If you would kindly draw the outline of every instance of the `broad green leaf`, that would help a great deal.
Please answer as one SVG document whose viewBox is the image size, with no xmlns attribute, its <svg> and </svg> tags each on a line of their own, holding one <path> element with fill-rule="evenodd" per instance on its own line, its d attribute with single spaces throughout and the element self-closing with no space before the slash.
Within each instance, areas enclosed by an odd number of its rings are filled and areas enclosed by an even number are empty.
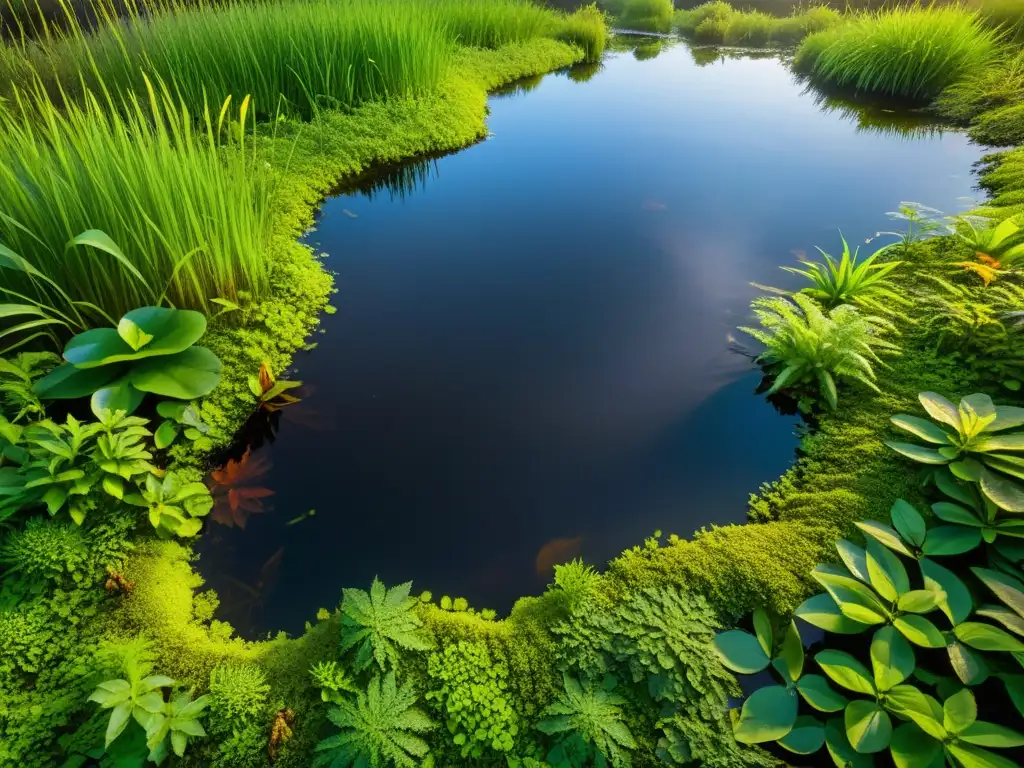
<svg viewBox="0 0 1024 768">
<path fill-rule="evenodd" d="M 996 432 L 1015 427 L 1024 425 L 1024 408 L 1011 406 L 996 406 L 996 418 L 988 427 L 988 432 Z"/>
<path fill-rule="evenodd" d="M 134 365 L 129 375 L 132 385 L 141 391 L 178 399 L 190 400 L 209 394 L 220 381 L 221 363 L 215 354 L 202 347 L 193 347 L 174 355 L 146 359 Z"/>
<path fill-rule="evenodd" d="M 969 591 L 962 581 L 953 573 L 929 558 L 922 558 L 919 562 L 926 589 L 944 593 L 945 597 L 939 603 L 939 607 L 947 616 L 952 624 L 957 624 L 967 619 L 973 608 L 973 602 Z"/>
<path fill-rule="evenodd" d="M 125 730 L 132 712 L 132 705 L 131 701 L 125 701 L 113 708 L 111 712 L 106 731 L 105 744 L 108 747 Z"/>
<path fill-rule="evenodd" d="M 858 579 L 865 583 L 869 583 L 869 575 L 867 569 L 866 558 L 866 554 L 864 549 L 845 539 L 840 539 L 836 544 L 836 548 L 839 555 L 844 564 L 850 572 Z"/>
<path fill-rule="evenodd" d="M 1024 746 L 1024 735 L 1002 725 L 981 721 L 976 721 L 960 731 L 958 735 L 961 740 L 977 746 L 999 748 L 1014 748 Z"/>
<path fill-rule="evenodd" d="M 890 745 L 893 761 L 897 768 L 942 768 L 944 763 L 941 742 L 937 741 L 924 732 L 914 723 L 905 723 L 894 730 Z"/>
<path fill-rule="evenodd" d="M 769 665 L 770 659 L 764 652 L 757 639 L 749 633 L 741 630 L 732 630 L 717 634 L 713 646 L 721 662 L 732 671 L 742 674 L 754 674 L 763 670 Z"/>
<path fill-rule="evenodd" d="M 896 426 L 932 444 L 945 445 L 950 444 L 949 433 L 932 422 L 921 418 L 904 414 L 898 414 L 891 417 L 890 421 Z"/>
<path fill-rule="evenodd" d="M 1001 572 L 989 569 L 974 567 L 972 571 L 1000 600 L 1020 616 L 1024 618 L 1024 584 L 1019 580 Z"/>
<path fill-rule="evenodd" d="M 144 399 L 144 393 L 138 390 L 130 384 L 128 377 L 124 377 L 98 390 L 91 396 L 90 405 L 93 414 L 99 418 L 104 410 L 112 413 L 123 410 L 127 416 L 135 412 Z"/>
<path fill-rule="evenodd" d="M 913 554 L 909 549 L 895 530 L 881 523 L 874 521 L 862 521 L 855 523 L 863 532 L 880 543 L 893 550 L 912 558 Z"/>
<path fill-rule="evenodd" d="M 947 745 L 947 749 L 963 768 L 1020 768 L 1016 762 L 979 747 L 960 743 L 952 743 Z"/>
<path fill-rule="evenodd" d="M 864 623 L 880 623 L 886 619 L 888 612 L 886 607 L 870 587 L 851 577 L 835 573 L 829 566 L 818 565 L 811 572 L 811 576 L 829 592 L 844 615 Z M 855 615 L 849 610 L 849 603 L 869 610 L 874 616 Z"/>
<path fill-rule="evenodd" d="M 947 646 L 947 650 L 951 665 L 960 680 L 966 685 L 979 685 L 987 679 L 990 673 L 985 659 L 963 643 L 955 641 Z"/>
<path fill-rule="evenodd" d="M 1024 636 L 1024 618 L 1004 606 L 997 606 L 993 605 L 980 607 L 975 613 L 979 616 L 990 618 L 1002 624 L 1005 628 L 1018 635 Z"/>
<path fill-rule="evenodd" d="M 893 622 L 893 626 L 908 640 L 915 645 L 926 648 L 941 648 L 946 646 L 946 642 L 941 632 L 933 623 L 923 616 L 913 615 L 897 616 Z"/>
<path fill-rule="evenodd" d="M 735 739 L 743 743 L 753 744 L 779 740 L 791 731 L 797 717 L 798 701 L 794 691 L 790 691 L 780 686 L 767 686 L 756 691 L 744 702 L 739 719 L 734 729 Z"/>
<path fill-rule="evenodd" d="M 981 488 L 986 497 L 987 497 L 1002 509 L 1011 512 L 1024 512 L 1024 487 L 1010 480 L 987 469 L 983 469 L 981 473 Z"/>
<path fill-rule="evenodd" d="M 965 688 L 948 698 L 943 705 L 944 718 L 943 725 L 948 732 L 956 734 L 970 726 L 977 719 L 977 705 L 973 694 L 970 690 Z"/>
<path fill-rule="evenodd" d="M 934 392 L 919 393 L 919 399 L 926 412 L 935 420 L 950 426 L 959 431 L 962 427 L 958 408 L 952 402 Z"/>
<path fill-rule="evenodd" d="M 187 351 L 206 331 L 206 319 L 201 313 L 189 310 L 180 310 L 157 307 L 144 307 L 127 313 L 122 320 L 134 324 L 141 333 L 152 337 L 151 341 L 138 350 L 133 349 L 121 336 L 117 329 L 107 328 L 93 329 L 77 335 L 70 340 L 64 351 L 64 359 L 82 369 L 104 366 L 121 361 L 136 361 L 154 357 L 175 355 Z"/>
<path fill-rule="evenodd" d="M 910 443 L 887 440 L 883 443 L 891 449 L 912 460 L 921 463 L 935 465 L 949 464 L 949 459 L 940 454 L 938 450 Z"/>
<path fill-rule="evenodd" d="M 982 532 L 977 528 L 970 528 L 959 525 L 942 525 L 929 530 L 922 549 L 923 553 L 928 556 L 949 556 L 963 554 L 979 547 L 982 542 Z"/>
<path fill-rule="evenodd" d="M 91 396 L 95 392 L 121 376 L 125 370 L 123 366 L 110 366 L 98 369 L 80 370 L 69 364 L 65 364 L 58 367 L 37 381 L 33 386 L 33 390 L 41 399 L 77 399 Z"/>
<path fill-rule="evenodd" d="M 959 641 L 977 650 L 1001 652 L 1024 652 L 1024 643 L 1003 630 L 990 625 L 978 622 L 964 622 L 954 627 L 954 634 Z"/>
<path fill-rule="evenodd" d="M 795 682 L 799 680 L 803 671 L 805 657 L 803 644 L 795 622 L 791 621 L 788 626 L 784 635 L 779 654 L 779 658 L 787 671 L 790 680 Z"/>
<path fill-rule="evenodd" d="M 875 696 L 876 688 L 866 667 L 846 652 L 827 649 L 816 654 L 815 660 L 825 673 L 832 681 L 849 690 Z"/>
<path fill-rule="evenodd" d="M 856 634 L 868 630 L 868 625 L 848 619 L 841 611 L 834 600 L 827 592 L 810 597 L 795 610 L 794 615 L 804 621 L 823 630 L 837 634 Z"/>
<path fill-rule="evenodd" d="M 926 532 L 926 525 L 923 517 L 914 507 L 902 499 L 898 499 L 893 505 L 890 511 L 890 517 L 896 530 L 903 539 L 918 548 L 924 543 Z"/>
<path fill-rule="evenodd" d="M 905 569 L 898 557 L 874 539 L 869 539 L 866 548 L 866 562 L 871 584 L 880 595 L 891 603 L 897 601 L 899 595 L 910 590 L 910 581 Z"/>
<path fill-rule="evenodd" d="M 941 502 L 933 504 L 931 508 L 937 517 L 945 522 L 965 526 L 981 527 L 985 523 L 972 511 L 962 506 L 948 502 Z"/>
<path fill-rule="evenodd" d="M 1024 716 L 1024 674 L 1001 674 L 997 677 L 1003 682 L 1008 695 L 1021 716 Z"/>
<path fill-rule="evenodd" d="M 851 745 L 847 736 L 844 721 L 840 718 L 833 718 L 826 723 L 826 744 L 828 751 L 836 766 L 842 766 L 842 768 L 872 768 L 874 762 L 870 756 L 858 754 Z"/>
<path fill-rule="evenodd" d="M 923 590 L 912 590 L 901 595 L 897 602 L 897 609 L 903 612 L 919 614 L 928 613 L 936 609 L 943 594 L 925 589 Z"/>
<path fill-rule="evenodd" d="M 912 674 L 916 665 L 916 660 L 913 650 L 907 641 L 892 625 L 883 627 L 875 632 L 870 648 L 875 687 L 880 691 L 886 691 L 903 682 Z"/>
<path fill-rule="evenodd" d="M 117 329 L 119 336 L 136 352 L 153 340 L 153 336 L 145 332 L 145 330 L 130 318 L 126 316 L 120 320 Z"/>
<path fill-rule="evenodd" d="M 797 684 L 797 690 L 812 707 L 822 712 L 836 712 L 842 710 L 847 702 L 847 698 L 832 689 L 824 677 L 814 674 L 802 675 Z"/>
<path fill-rule="evenodd" d="M 753 612 L 753 623 L 757 640 L 766 656 L 771 658 L 774 648 L 774 636 L 771 617 L 766 609 L 759 607 Z"/>
<path fill-rule="evenodd" d="M 861 754 L 872 754 L 888 748 L 892 735 L 892 724 L 889 715 L 874 701 L 855 700 L 848 704 L 844 713 L 844 721 L 847 737 L 854 750 Z"/>
<path fill-rule="evenodd" d="M 950 463 L 948 468 L 952 475 L 957 479 L 971 483 L 980 483 L 984 467 L 979 461 L 971 457 L 967 457 L 960 460 Z"/>
<path fill-rule="evenodd" d="M 176 438 L 178 433 L 178 428 L 172 421 L 164 420 L 154 433 L 154 442 L 158 450 L 162 450 L 172 444 Z"/>
<path fill-rule="evenodd" d="M 807 716 L 802 716 L 797 718 L 792 730 L 785 736 L 778 740 L 779 744 L 789 751 L 797 754 L 806 755 L 816 753 L 825 743 L 825 725 L 813 717 Z"/>
<path fill-rule="evenodd" d="M 964 506 L 973 509 L 977 506 L 977 501 L 970 485 L 957 479 L 947 468 L 935 471 L 934 478 L 937 487 L 943 494 Z"/>
</svg>

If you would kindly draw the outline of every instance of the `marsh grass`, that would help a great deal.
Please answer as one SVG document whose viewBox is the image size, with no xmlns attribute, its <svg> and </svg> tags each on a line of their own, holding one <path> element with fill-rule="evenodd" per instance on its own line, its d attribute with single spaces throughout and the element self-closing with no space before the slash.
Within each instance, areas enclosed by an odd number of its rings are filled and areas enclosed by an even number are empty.
<svg viewBox="0 0 1024 768">
<path fill-rule="evenodd" d="M 780 17 L 757 11 L 739 11 L 721 0 L 715 0 L 692 9 L 679 11 L 675 15 L 675 23 L 681 34 L 692 37 L 701 42 L 730 45 L 764 46 L 779 45 L 793 45 L 814 32 L 832 27 L 842 21 L 842 15 L 834 9 L 824 6 L 816 6 L 804 9 L 795 8 L 790 16 Z"/>
<path fill-rule="evenodd" d="M 267 253 L 271 186 L 244 138 L 247 106 L 213 105 L 196 113 L 186 110 L 166 87 L 154 86 L 143 99 L 130 94 L 122 104 L 111 104 L 112 97 L 89 93 L 60 109 L 38 89 L 0 105 L 0 242 L 39 271 L 46 279 L 28 279 L 23 271 L 0 270 L 6 300 L 23 299 L 59 311 L 73 326 L 93 327 L 138 306 L 158 303 L 163 294 L 176 307 L 215 311 L 214 297 L 237 301 L 241 291 L 260 299 L 268 289 Z M 103 251 L 85 246 L 67 249 L 69 239 L 95 228 L 107 233 L 134 268 L 129 270 Z M 226 131 L 234 130 L 236 139 L 225 147 Z"/>
<path fill-rule="evenodd" d="M 672 29 L 674 10 L 672 0 L 627 0 L 618 18 L 618 26 L 630 30 L 666 33 Z"/>
<path fill-rule="evenodd" d="M 561 19 L 553 35 L 555 39 L 576 45 L 584 51 L 586 62 L 599 62 L 608 40 L 608 25 L 604 13 L 599 10 L 596 3 L 583 7 Z"/>
<path fill-rule="evenodd" d="M 812 35 L 804 41 L 797 53 L 795 65 L 825 82 L 857 91 L 878 93 L 924 101 L 931 100 L 952 83 L 978 72 L 998 55 L 997 32 L 985 26 L 978 14 L 956 7 L 907 8 L 855 16 L 843 24 Z"/>
</svg>

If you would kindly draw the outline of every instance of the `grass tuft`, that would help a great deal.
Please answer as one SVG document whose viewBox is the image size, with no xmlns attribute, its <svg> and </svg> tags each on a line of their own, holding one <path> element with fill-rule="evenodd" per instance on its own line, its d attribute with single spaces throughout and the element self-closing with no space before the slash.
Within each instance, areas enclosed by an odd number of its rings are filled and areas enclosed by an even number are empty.
<svg viewBox="0 0 1024 768">
<path fill-rule="evenodd" d="M 678 11 L 675 15 L 675 23 L 681 34 L 705 43 L 750 46 L 783 46 L 796 44 L 809 34 L 838 24 L 843 17 L 839 12 L 826 6 L 816 6 L 805 10 L 795 9 L 791 16 L 779 17 L 758 11 L 742 12 L 722 0 L 714 0 L 690 10 Z"/>
<path fill-rule="evenodd" d="M 618 25 L 624 29 L 633 30 L 666 33 L 670 32 L 672 27 L 674 10 L 672 0 L 627 0 L 618 18 Z"/>
<path fill-rule="evenodd" d="M 952 83 L 978 72 L 996 56 L 998 33 L 984 25 L 978 14 L 956 7 L 930 8 L 902 8 L 857 16 L 846 23 L 815 34 L 807 38 L 798 51 L 795 65 L 825 82 L 854 90 L 929 101 Z"/>
</svg>

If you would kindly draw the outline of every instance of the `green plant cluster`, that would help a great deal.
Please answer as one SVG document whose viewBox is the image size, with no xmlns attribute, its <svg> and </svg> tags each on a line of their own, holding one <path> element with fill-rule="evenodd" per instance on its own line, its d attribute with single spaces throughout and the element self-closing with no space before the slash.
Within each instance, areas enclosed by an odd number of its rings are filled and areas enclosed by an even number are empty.
<svg viewBox="0 0 1024 768">
<path fill-rule="evenodd" d="M 626 0 L 618 14 L 617 21 L 618 25 L 626 29 L 631 30 L 664 33 L 668 33 L 671 29 L 673 21 L 673 6 L 671 0 Z"/>
<path fill-rule="evenodd" d="M 681 34 L 701 43 L 746 46 L 789 46 L 797 44 L 808 35 L 833 27 L 842 21 L 842 15 L 834 9 L 824 5 L 805 7 L 794 7 L 789 16 L 777 16 L 759 11 L 741 11 L 724 0 L 713 0 L 691 9 L 676 11 L 673 22 Z"/>
</svg>

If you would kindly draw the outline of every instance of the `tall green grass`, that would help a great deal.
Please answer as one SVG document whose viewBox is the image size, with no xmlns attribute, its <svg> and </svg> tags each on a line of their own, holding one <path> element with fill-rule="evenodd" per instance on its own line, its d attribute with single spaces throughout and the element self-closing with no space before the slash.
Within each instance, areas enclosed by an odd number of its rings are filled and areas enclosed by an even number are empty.
<svg viewBox="0 0 1024 768">
<path fill-rule="evenodd" d="M 795 65 L 811 73 L 820 80 L 845 88 L 930 101 L 953 82 L 980 70 L 997 55 L 997 33 L 984 25 L 978 14 L 956 7 L 908 7 L 870 14 L 859 15 L 843 24 L 807 37 L 797 53 Z"/>
<path fill-rule="evenodd" d="M 843 17 L 839 12 L 829 7 L 817 6 L 804 9 L 795 9 L 790 16 L 780 17 L 757 11 L 747 12 L 739 11 L 723 0 L 714 0 L 692 9 L 675 12 L 675 23 L 680 33 L 706 43 L 755 46 L 793 45 L 812 33 L 838 24 Z"/>
<path fill-rule="evenodd" d="M 237 301 L 242 290 L 259 299 L 270 285 L 266 260 L 270 223 L 268 214 L 272 190 L 263 168 L 244 141 L 245 108 L 215 105 L 195 113 L 186 109 L 165 89 L 154 88 L 144 99 L 129 95 L 121 105 L 91 94 L 61 110 L 38 89 L 0 104 L 0 242 L 38 270 L 45 278 L 30 278 L 22 271 L 0 268 L 0 285 L 10 293 L 0 300 L 25 300 L 58 310 L 74 327 L 93 327 L 140 305 L 154 304 L 164 292 L 173 306 L 211 311 L 214 297 Z M 67 249 L 68 240 L 93 228 L 104 231 L 119 246 L 137 275 L 104 251 L 83 246 Z M 237 138 L 224 147 L 229 125 Z"/>
<path fill-rule="evenodd" d="M 672 29 L 674 8 L 671 0 L 626 0 L 618 19 L 618 25 L 624 29 L 666 33 Z"/>
<path fill-rule="evenodd" d="M 599 10 L 596 4 L 582 7 L 573 13 L 566 16 L 561 20 L 553 36 L 556 39 L 576 45 L 583 50 L 586 62 L 599 62 L 608 40 L 608 27 L 604 13 Z"/>
</svg>

